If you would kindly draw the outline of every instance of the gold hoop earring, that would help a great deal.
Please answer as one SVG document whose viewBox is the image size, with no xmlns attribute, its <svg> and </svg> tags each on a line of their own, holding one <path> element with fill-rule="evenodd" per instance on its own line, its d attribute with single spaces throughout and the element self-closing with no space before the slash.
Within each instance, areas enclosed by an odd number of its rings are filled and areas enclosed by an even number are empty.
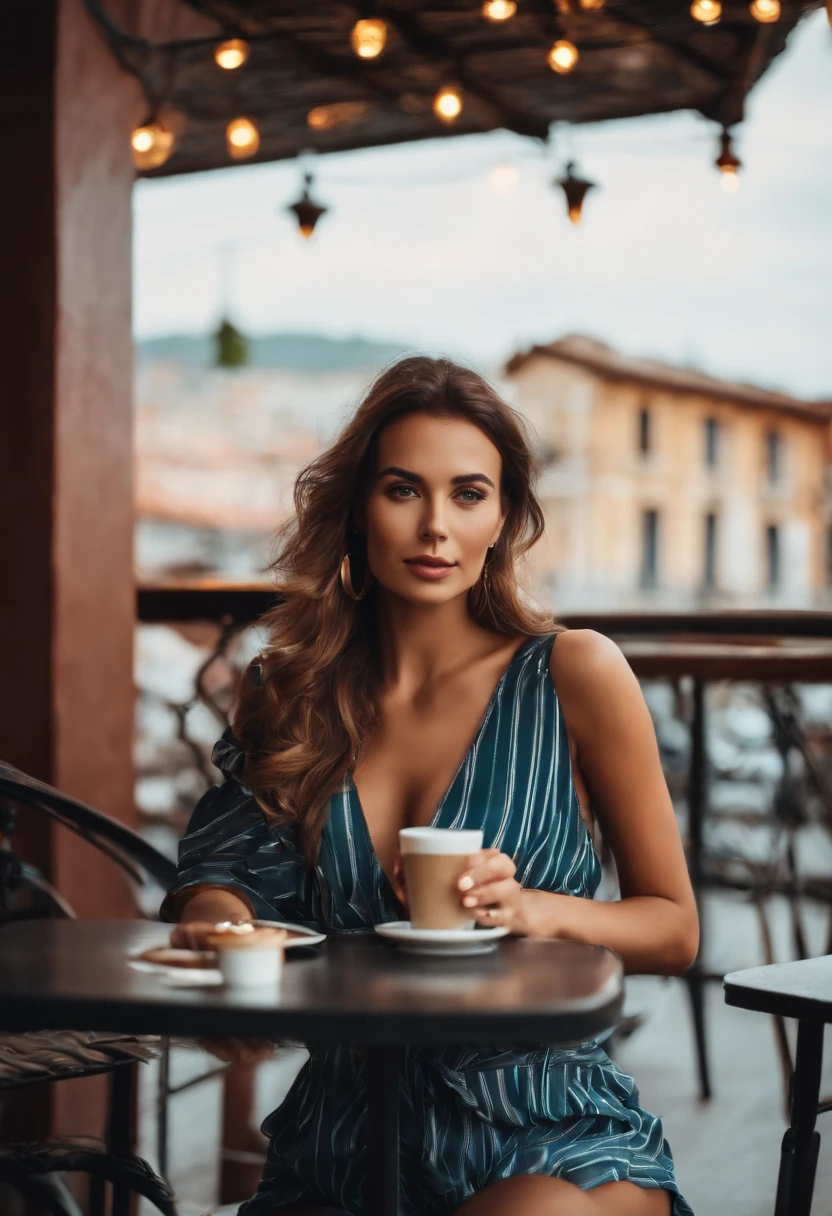
<svg viewBox="0 0 832 1216">
<path fill-rule="evenodd" d="M 360 593 L 356 593 L 354 589 L 351 577 L 351 566 L 349 553 L 347 553 L 342 560 L 340 568 L 340 578 L 344 591 L 350 599 L 356 602 L 363 600 L 368 593 L 372 584 L 372 575 L 368 567 L 365 581 Z"/>
<path fill-rule="evenodd" d="M 482 569 L 482 575 L 483 587 L 487 598 L 490 590 L 490 563 L 487 557 Z M 494 548 L 494 544 L 488 546 L 489 551 Z"/>
</svg>

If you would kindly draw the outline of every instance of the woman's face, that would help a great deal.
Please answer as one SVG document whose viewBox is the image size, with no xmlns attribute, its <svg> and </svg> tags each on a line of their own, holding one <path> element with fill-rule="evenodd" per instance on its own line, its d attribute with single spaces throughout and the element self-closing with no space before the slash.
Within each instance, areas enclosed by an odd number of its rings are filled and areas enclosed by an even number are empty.
<svg viewBox="0 0 832 1216">
<path fill-rule="evenodd" d="M 498 539 L 504 520 L 500 491 L 502 462 L 498 449 L 476 425 L 462 419 L 409 414 L 388 425 L 378 437 L 376 466 L 362 512 L 370 568 L 377 582 L 394 594 L 412 603 L 441 604 L 467 591 L 479 579 L 489 546 Z"/>
</svg>

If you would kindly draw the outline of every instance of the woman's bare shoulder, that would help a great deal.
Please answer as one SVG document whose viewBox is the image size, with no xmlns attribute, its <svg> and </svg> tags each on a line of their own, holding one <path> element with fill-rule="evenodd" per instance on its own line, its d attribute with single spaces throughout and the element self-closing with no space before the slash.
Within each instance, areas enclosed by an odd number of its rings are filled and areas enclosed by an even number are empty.
<svg viewBox="0 0 832 1216">
<path fill-rule="evenodd" d="M 609 638 L 592 629 L 574 629 L 558 634 L 552 653 L 550 668 L 553 681 L 567 721 L 578 737 L 602 724 L 634 710 L 641 712 L 643 699 L 638 682 L 620 648 Z"/>
</svg>

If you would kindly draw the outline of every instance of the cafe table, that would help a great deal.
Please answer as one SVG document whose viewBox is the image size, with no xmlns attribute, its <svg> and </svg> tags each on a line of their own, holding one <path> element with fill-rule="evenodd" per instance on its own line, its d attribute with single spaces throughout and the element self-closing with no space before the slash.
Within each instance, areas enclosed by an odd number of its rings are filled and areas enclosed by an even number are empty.
<svg viewBox="0 0 832 1216">
<path fill-rule="evenodd" d="M 819 1102 L 825 1026 L 832 1021 L 832 954 L 819 957 L 759 966 L 729 973 L 724 976 L 724 996 L 727 1005 L 796 1019 L 798 1023 L 795 1065 L 790 1086 L 790 1121 L 783 1137 L 775 1203 L 775 1216 L 810 1216 L 820 1140 L 815 1124 L 818 1114 L 832 1112 L 832 1098 Z"/>
<path fill-rule="evenodd" d="M 276 990 L 175 987 L 162 977 L 130 968 L 127 957 L 167 941 L 169 929 L 155 922 L 124 920 L 32 920 L 0 929 L 0 1030 L 81 1029 L 195 1038 L 234 1036 L 297 1042 L 308 1046 L 346 1041 L 365 1050 L 368 1094 L 368 1147 L 366 1209 L 368 1216 L 398 1216 L 399 1072 L 403 1048 L 418 1045 L 570 1046 L 591 1039 L 617 1024 L 624 998 L 623 969 L 619 956 L 607 948 L 562 941 L 506 937 L 492 954 L 441 958 L 408 955 L 371 933 L 331 935 L 321 946 L 290 951 Z"/>
</svg>

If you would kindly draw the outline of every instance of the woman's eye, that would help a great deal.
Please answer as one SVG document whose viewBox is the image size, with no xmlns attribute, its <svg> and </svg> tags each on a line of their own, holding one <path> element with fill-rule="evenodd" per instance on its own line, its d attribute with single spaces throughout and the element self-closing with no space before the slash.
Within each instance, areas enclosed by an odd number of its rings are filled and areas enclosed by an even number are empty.
<svg viewBox="0 0 832 1216">
<path fill-rule="evenodd" d="M 409 498 L 415 491 L 413 487 L 405 484 L 391 486 L 388 490 L 388 493 L 392 496 L 398 498 Z"/>
<path fill-rule="evenodd" d="M 477 490 L 468 488 L 460 491 L 460 496 L 465 503 L 472 503 L 481 501 L 485 498 L 485 494 Z"/>
</svg>

